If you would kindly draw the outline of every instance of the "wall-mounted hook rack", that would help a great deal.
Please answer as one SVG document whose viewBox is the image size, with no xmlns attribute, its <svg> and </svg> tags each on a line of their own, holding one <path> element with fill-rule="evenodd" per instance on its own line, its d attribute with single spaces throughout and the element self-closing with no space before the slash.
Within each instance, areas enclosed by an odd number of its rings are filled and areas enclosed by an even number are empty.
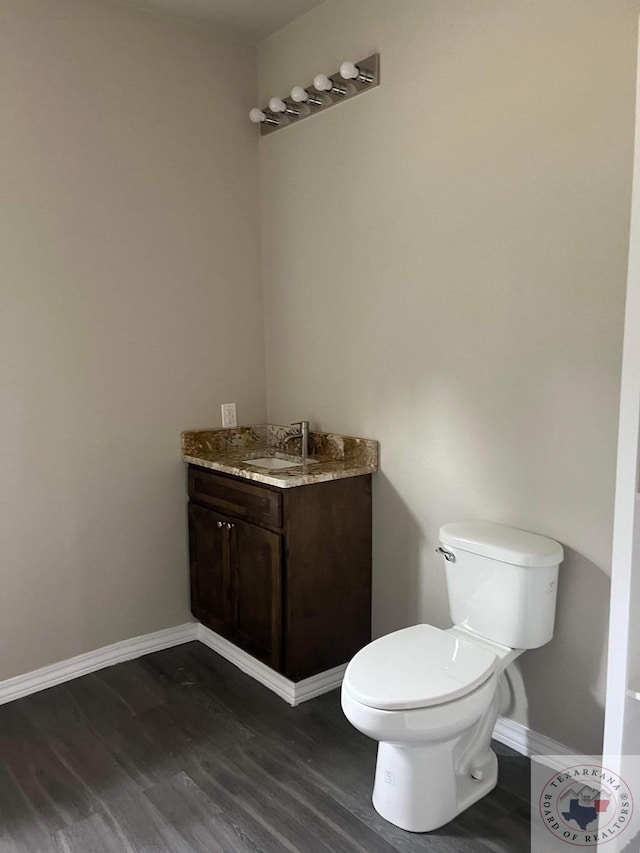
<svg viewBox="0 0 640 853">
<path fill-rule="evenodd" d="M 261 135 L 267 135 L 323 111 L 336 104 L 344 102 L 362 93 L 377 87 L 380 83 L 380 54 L 374 54 L 356 63 L 344 61 L 337 72 L 331 75 L 317 74 L 313 83 L 305 87 L 294 86 L 290 95 L 283 99 L 276 97 L 270 98 L 269 105 L 263 109 L 253 108 L 249 115 L 252 122 L 259 124 Z"/>
</svg>

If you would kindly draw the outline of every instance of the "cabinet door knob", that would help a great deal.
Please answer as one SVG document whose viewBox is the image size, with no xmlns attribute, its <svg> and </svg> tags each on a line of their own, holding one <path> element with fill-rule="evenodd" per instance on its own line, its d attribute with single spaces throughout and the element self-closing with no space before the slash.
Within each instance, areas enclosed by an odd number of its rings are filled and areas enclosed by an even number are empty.
<svg viewBox="0 0 640 853">
<path fill-rule="evenodd" d="M 229 522 L 226 522 L 226 525 L 228 529 L 232 529 L 234 526 L 234 524 Z"/>
<path fill-rule="evenodd" d="M 217 522 L 217 527 L 220 528 L 222 528 L 223 524 L 222 520 Z"/>
</svg>

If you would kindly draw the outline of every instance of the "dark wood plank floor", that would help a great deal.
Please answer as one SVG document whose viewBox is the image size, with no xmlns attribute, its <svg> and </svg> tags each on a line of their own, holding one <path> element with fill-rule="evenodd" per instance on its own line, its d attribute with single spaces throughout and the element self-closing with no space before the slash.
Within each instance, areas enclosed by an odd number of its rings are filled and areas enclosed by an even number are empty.
<svg viewBox="0 0 640 853">
<path fill-rule="evenodd" d="M 403 832 L 380 818 L 369 803 L 377 745 L 357 732 L 343 717 L 337 690 L 294 709 L 199 643 L 190 643 L 101 671 L 0 707 L 0 852 L 7 853 L 278 853 L 408 853 L 415 850 L 436 853 L 522 853 L 529 850 L 529 769 L 527 760 L 500 747 L 501 780 L 498 789 L 442 830 L 424 836 Z"/>
</svg>

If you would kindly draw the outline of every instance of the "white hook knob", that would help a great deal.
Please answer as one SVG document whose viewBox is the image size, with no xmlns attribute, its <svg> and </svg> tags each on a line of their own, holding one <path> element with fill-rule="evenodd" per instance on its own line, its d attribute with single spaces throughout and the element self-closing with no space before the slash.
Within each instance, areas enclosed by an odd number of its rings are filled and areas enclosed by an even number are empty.
<svg viewBox="0 0 640 853">
<path fill-rule="evenodd" d="M 277 97 L 272 97 L 269 102 L 269 109 L 273 112 L 285 113 L 287 108 L 285 102 L 281 99 Z"/>
<path fill-rule="evenodd" d="M 360 73 L 358 67 L 353 63 L 349 61 L 346 61 L 341 64 L 339 72 L 343 79 L 357 79 Z"/>
<path fill-rule="evenodd" d="M 251 122 L 256 123 L 261 123 L 265 121 L 267 117 L 265 113 L 261 109 L 257 108 L 252 108 L 249 113 L 249 117 Z"/>
<path fill-rule="evenodd" d="M 333 87 L 333 83 L 330 78 L 323 74 L 319 74 L 315 76 L 313 83 L 315 89 L 319 91 L 330 91 Z"/>
</svg>

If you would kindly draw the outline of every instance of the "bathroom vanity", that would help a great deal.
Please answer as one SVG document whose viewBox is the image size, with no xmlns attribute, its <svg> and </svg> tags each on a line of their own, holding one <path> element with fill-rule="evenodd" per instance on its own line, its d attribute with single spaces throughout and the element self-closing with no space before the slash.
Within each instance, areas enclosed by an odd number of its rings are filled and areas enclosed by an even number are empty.
<svg viewBox="0 0 640 853">
<path fill-rule="evenodd" d="M 295 431 L 285 427 L 261 426 L 183 433 L 183 458 L 188 464 L 191 606 L 193 615 L 207 627 L 295 683 L 345 663 L 371 639 L 371 474 L 377 469 L 377 442 L 323 433 L 310 433 L 308 459 L 292 455 Z"/>
</svg>

